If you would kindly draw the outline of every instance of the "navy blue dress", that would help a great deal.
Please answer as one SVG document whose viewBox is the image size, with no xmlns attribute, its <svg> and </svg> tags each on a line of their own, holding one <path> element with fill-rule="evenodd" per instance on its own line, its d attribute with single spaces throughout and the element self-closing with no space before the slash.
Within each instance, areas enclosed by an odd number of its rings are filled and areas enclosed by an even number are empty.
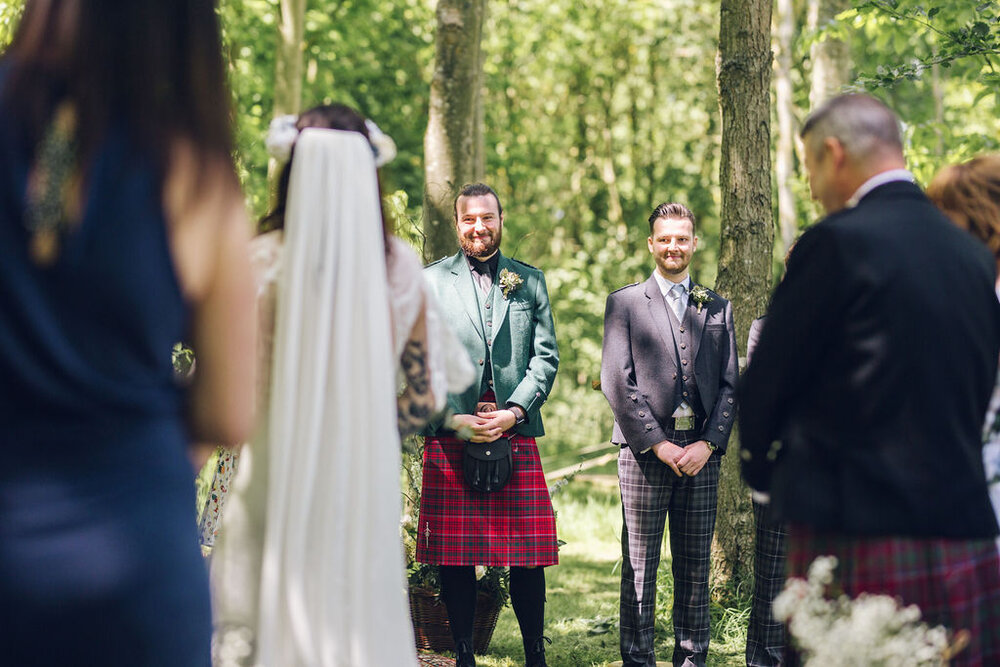
<svg viewBox="0 0 1000 667">
<path fill-rule="evenodd" d="M 46 267 L 35 265 L 29 254 L 30 236 L 22 222 L 30 153 L 8 110 L 0 107 L 0 665 L 72 665 L 193 667 L 210 664 L 211 619 L 207 577 L 198 548 L 193 489 L 194 472 L 187 457 L 181 393 L 172 376 L 171 348 L 185 333 L 188 311 L 174 270 L 158 188 L 150 164 L 130 149 L 121 133 L 106 140 L 89 174 L 84 218 L 62 241 L 57 261 Z"/>
</svg>

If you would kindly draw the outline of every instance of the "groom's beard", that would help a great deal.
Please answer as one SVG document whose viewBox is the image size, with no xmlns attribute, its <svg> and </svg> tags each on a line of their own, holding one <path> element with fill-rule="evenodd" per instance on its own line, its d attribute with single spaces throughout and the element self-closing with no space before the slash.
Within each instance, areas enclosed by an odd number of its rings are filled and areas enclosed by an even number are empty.
<svg viewBox="0 0 1000 667">
<path fill-rule="evenodd" d="M 475 238 L 460 237 L 460 247 L 465 255 L 475 258 L 485 258 L 490 256 L 499 249 L 502 236 L 502 229 L 498 229 L 495 234 L 488 231 L 486 234 Z"/>
</svg>

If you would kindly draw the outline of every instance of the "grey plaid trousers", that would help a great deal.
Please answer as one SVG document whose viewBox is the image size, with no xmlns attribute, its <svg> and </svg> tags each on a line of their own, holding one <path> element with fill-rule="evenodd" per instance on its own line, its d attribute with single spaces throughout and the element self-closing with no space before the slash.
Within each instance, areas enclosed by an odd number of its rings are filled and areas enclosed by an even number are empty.
<svg viewBox="0 0 1000 667">
<path fill-rule="evenodd" d="M 714 453 L 695 477 L 678 477 L 650 451 L 636 457 L 628 447 L 623 447 L 619 453 L 618 468 L 623 510 L 622 548 L 623 556 L 620 607 L 620 647 L 625 666 L 655 666 L 654 627 L 656 579 L 665 522 L 669 517 L 669 533 L 674 589 L 673 624 L 675 639 L 673 665 L 705 665 L 709 642 L 709 587 L 710 553 L 716 518 L 720 455 Z M 697 440 L 698 431 L 668 432 L 667 437 L 674 443 L 683 446 Z"/>
<path fill-rule="evenodd" d="M 753 509 L 756 529 L 754 573 L 754 592 L 748 628 L 745 656 L 748 667 L 777 667 L 783 664 L 784 650 L 786 638 L 784 624 L 773 619 L 772 602 L 781 591 L 785 580 L 786 535 L 783 524 L 770 520 L 768 506 L 753 502 Z"/>
</svg>

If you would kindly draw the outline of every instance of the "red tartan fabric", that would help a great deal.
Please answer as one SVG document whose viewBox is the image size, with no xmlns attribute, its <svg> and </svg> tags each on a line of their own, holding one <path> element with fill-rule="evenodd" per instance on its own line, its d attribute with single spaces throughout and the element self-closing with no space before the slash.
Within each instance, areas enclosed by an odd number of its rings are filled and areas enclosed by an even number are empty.
<svg viewBox="0 0 1000 667">
<path fill-rule="evenodd" d="M 550 566 L 558 563 L 554 514 L 534 438 L 514 435 L 511 440 L 515 468 L 511 480 L 500 492 L 486 493 L 473 491 L 465 485 L 462 472 L 463 440 L 445 437 L 425 438 L 422 488 L 416 557 L 419 562 L 444 565 Z"/>
<path fill-rule="evenodd" d="M 788 529 L 788 576 L 806 578 L 809 564 L 819 555 L 832 555 L 839 559 L 833 586 L 839 585 L 848 596 L 855 597 L 862 592 L 891 595 L 905 603 L 920 606 L 923 621 L 931 625 L 943 625 L 953 632 L 969 630 L 971 644 L 952 660 L 951 665 L 1000 665 L 1000 559 L 994 539 L 970 540 L 852 537 L 836 534 L 822 533 L 801 525 L 790 525 Z"/>
</svg>

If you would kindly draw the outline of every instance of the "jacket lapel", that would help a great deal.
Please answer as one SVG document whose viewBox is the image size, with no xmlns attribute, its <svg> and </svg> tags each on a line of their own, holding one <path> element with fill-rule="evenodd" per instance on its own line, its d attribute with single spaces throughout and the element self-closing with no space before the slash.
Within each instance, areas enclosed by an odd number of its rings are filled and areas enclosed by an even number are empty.
<svg viewBox="0 0 1000 667">
<path fill-rule="evenodd" d="M 510 302 L 510 298 L 504 298 L 500 284 L 500 276 L 505 269 L 512 273 L 516 273 L 513 262 L 501 253 L 500 253 L 495 281 L 495 287 L 493 297 L 493 325 L 492 329 L 494 333 L 499 331 L 506 319 L 508 313 Z M 519 288 L 523 288 L 523 283 Z"/>
<path fill-rule="evenodd" d="M 452 274 L 452 285 L 474 328 L 481 338 L 485 340 L 479 302 L 476 292 L 477 288 L 474 282 L 465 255 L 461 251 L 450 260 L 450 270 Z"/>
<path fill-rule="evenodd" d="M 674 348 L 675 344 L 673 330 L 667 311 L 665 300 L 660 292 L 658 283 L 652 274 L 645 284 L 644 292 L 648 300 L 649 310 L 656 329 L 663 341 L 665 349 L 670 350 Z"/>
<path fill-rule="evenodd" d="M 707 305 L 703 305 L 699 312 L 698 306 L 690 298 L 689 294 L 689 301 L 687 309 L 687 314 L 690 321 L 691 331 L 691 353 L 690 357 L 692 361 L 696 360 L 707 317 L 708 311 Z M 692 289 L 697 285 L 692 280 L 691 285 Z"/>
</svg>

